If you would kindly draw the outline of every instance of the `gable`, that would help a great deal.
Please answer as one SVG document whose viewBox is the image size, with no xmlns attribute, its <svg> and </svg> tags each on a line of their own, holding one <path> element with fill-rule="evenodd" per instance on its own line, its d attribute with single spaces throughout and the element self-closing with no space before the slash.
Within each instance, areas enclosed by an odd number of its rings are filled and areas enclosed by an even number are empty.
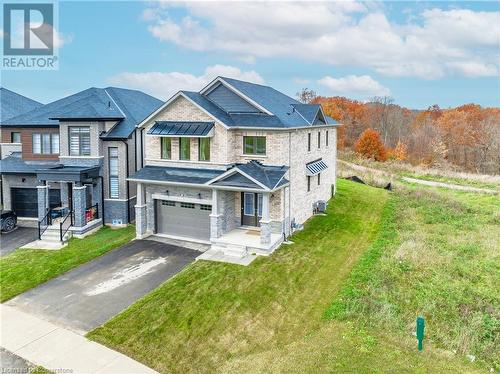
<svg viewBox="0 0 500 374">
<path fill-rule="evenodd" d="M 326 125 L 327 123 L 327 122 L 321 110 L 319 110 L 313 123 L 313 125 Z"/>
<path fill-rule="evenodd" d="M 238 187 L 243 188 L 262 189 L 262 187 L 258 185 L 249 179 L 238 172 L 236 172 L 215 182 L 211 184 L 214 185 L 219 186 Z"/>
<path fill-rule="evenodd" d="M 259 109 L 258 109 L 229 89 L 222 84 L 219 84 L 213 89 L 208 93 L 205 96 L 225 111 L 229 113 L 260 113 Z"/>
</svg>

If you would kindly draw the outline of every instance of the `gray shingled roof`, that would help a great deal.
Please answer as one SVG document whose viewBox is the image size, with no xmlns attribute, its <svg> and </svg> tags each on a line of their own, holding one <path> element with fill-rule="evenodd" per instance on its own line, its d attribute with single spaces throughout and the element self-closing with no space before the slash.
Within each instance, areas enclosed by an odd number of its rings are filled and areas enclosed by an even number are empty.
<svg viewBox="0 0 500 374">
<path fill-rule="evenodd" d="M 34 109 L 42 106 L 43 104 L 7 89 L 4 87 L 0 87 L 0 122 L 8 119 L 22 114 L 30 111 Z"/>
<path fill-rule="evenodd" d="M 290 167 L 284 166 L 274 166 L 264 165 L 258 161 L 253 160 L 245 164 L 236 164 L 236 167 L 243 172 L 261 183 L 270 189 L 273 189 L 284 176 Z"/>
<path fill-rule="evenodd" d="M 90 88 L 40 107 L 2 122 L 3 127 L 24 125 L 29 126 L 55 126 L 59 124 L 59 120 L 83 119 L 94 120 L 102 120 L 107 119 L 119 121 L 103 138 L 128 138 L 134 130 L 136 125 L 161 106 L 163 102 L 140 91 L 111 87 L 103 89 L 99 88 Z"/>
<path fill-rule="evenodd" d="M 36 170 L 41 169 L 54 167 L 60 165 L 60 161 L 29 161 L 21 159 L 21 152 L 14 152 L 10 155 L 0 161 L 0 170 L 2 174 L 36 174 Z"/>
<path fill-rule="evenodd" d="M 215 169 L 187 168 L 152 166 L 146 166 L 130 177 L 132 179 L 171 182 L 182 183 L 203 184 L 223 173 L 225 170 Z"/>
</svg>

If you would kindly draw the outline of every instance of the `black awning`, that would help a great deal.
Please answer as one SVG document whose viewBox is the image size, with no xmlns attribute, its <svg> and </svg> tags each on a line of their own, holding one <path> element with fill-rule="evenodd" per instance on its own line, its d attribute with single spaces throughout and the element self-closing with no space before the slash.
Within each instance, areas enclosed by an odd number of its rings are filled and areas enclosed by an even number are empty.
<svg viewBox="0 0 500 374">
<path fill-rule="evenodd" d="M 40 169 L 36 170 L 37 175 L 37 179 L 42 181 L 57 182 L 85 182 L 90 180 L 99 176 L 99 166 L 86 167 L 70 166 L 65 166 L 61 165 L 56 167 L 44 169 Z"/>
<path fill-rule="evenodd" d="M 307 164 L 306 165 L 306 170 L 307 168 L 306 174 L 312 176 L 310 175 L 315 175 L 320 173 L 328 168 L 328 167 L 321 158 L 318 160 L 314 161 Z"/>
<path fill-rule="evenodd" d="M 191 122 L 168 121 L 156 121 L 155 123 L 148 132 L 149 135 L 154 135 L 168 137 L 209 137 L 213 136 L 214 122 L 201 122 L 195 121 Z"/>
</svg>

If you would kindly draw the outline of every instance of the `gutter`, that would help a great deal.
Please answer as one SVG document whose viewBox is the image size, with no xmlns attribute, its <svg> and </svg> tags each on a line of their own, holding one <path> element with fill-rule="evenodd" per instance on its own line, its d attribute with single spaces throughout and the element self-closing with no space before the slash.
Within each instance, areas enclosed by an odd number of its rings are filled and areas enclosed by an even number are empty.
<svg viewBox="0 0 500 374">
<path fill-rule="evenodd" d="M 103 176 L 99 176 L 99 177 L 101 181 L 101 207 L 102 223 L 103 227 L 105 224 L 105 214 L 104 195 L 104 178 Z"/>
</svg>

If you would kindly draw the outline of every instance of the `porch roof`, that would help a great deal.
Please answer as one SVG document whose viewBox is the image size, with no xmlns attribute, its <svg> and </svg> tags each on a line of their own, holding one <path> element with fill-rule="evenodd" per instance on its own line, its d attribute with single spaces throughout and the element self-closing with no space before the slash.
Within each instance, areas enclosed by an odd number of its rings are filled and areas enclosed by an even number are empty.
<svg viewBox="0 0 500 374">
<path fill-rule="evenodd" d="M 131 177 L 130 180 L 149 181 L 168 182 L 186 184 L 197 184 L 202 185 L 224 172 L 224 170 L 216 169 L 188 168 L 171 167 L 151 166 L 145 166 Z"/>
<path fill-rule="evenodd" d="M 156 121 L 155 123 L 148 132 L 149 135 L 163 136 L 168 137 L 208 137 L 213 136 L 214 122 L 186 121 Z"/>
<path fill-rule="evenodd" d="M 95 178 L 99 176 L 99 166 L 84 167 L 76 166 L 71 166 L 57 165 L 59 166 L 43 169 L 39 169 L 36 171 L 38 180 L 46 181 L 59 182 L 84 182 L 90 179 Z"/>
</svg>

